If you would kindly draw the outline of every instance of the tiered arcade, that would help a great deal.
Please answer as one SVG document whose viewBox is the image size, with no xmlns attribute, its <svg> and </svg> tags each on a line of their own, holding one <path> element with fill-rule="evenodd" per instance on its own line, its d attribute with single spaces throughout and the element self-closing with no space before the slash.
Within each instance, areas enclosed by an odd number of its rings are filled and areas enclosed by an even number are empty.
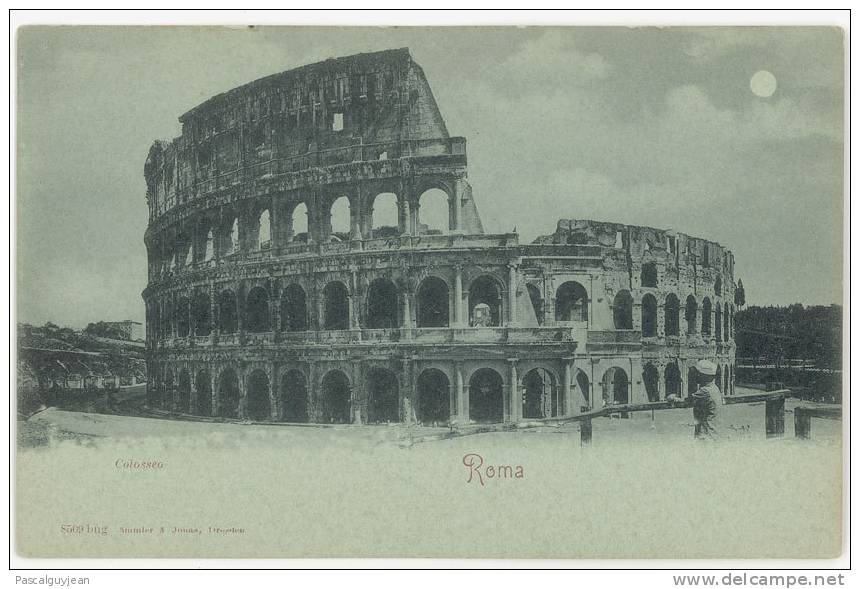
<svg viewBox="0 0 860 589">
<path fill-rule="evenodd" d="M 718 244 L 671 231 L 590 221 L 560 220 L 554 233 L 523 245 L 516 234 L 485 234 L 468 184 L 465 139 L 450 137 L 423 72 L 404 49 L 330 60 L 261 79 L 211 99 L 181 117 L 182 135 L 170 142 L 155 142 L 145 165 L 150 221 L 146 239 L 150 281 L 143 294 L 147 311 L 148 405 L 177 413 L 290 422 L 351 423 L 415 422 L 425 424 L 516 421 L 570 415 L 608 403 L 641 402 L 686 395 L 694 384 L 688 372 L 701 357 L 718 362 L 720 386 L 730 394 L 734 386 L 733 256 Z M 421 213 L 431 195 L 443 194 L 448 216 L 442 227 L 428 227 Z M 395 224 L 380 226 L 376 219 L 385 198 L 396 208 Z M 348 223 L 340 232 L 333 225 L 332 210 L 348 205 Z"/>
</svg>

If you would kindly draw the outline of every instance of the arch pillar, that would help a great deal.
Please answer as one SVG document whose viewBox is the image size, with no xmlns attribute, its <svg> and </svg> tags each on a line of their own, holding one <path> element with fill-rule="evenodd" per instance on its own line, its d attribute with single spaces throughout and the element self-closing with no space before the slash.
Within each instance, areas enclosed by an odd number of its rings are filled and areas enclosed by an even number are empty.
<svg viewBox="0 0 860 589">
<path fill-rule="evenodd" d="M 517 313 L 516 294 L 518 274 L 518 265 L 513 263 L 508 265 L 508 325 L 513 326 L 517 325 L 518 321 Z"/>
<path fill-rule="evenodd" d="M 510 368 L 509 383 L 509 408 L 507 421 L 512 422 L 517 422 L 520 420 L 522 411 L 522 397 L 519 388 L 519 382 L 517 365 L 518 359 L 515 357 L 507 359 Z"/>
<path fill-rule="evenodd" d="M 455 390 L 457 406 L 457 413 L 460 424 L 464 426 L 469 424 L 469 406 L 468 391 L 464 384 L 463 369 L 462 362 L 457 361 L 454 366 L 455 378 Z"/>
<path fill-rule="evenodd" d="M 278 366 L 276 362 L 270 362 L 269 390 L 270 418 L 274 421 L 278 421 L 281 414 L 281 407 L 277 376 L 278 374 Z"/>
<path fill-rule="evenodd" d="M 454 326 L 458 327 L 462 327 L 464 323 L 463 294 L 462 281 L 462 267 L 458 265 L 455 268 L 454 291 Z"/>
<path fill-rule="evenodd" d="M 218 416 L 220 409 L 218 390 L 218 376 L 220 372 L 214 365 L 210 369 L 210 376 L 211 386 L 210 390 L 211 400 L 211 416 Z"/>
<path fill-rule="evenodd" d="M 562 391 L 565 401 L 565 415 L 568 416 L 578 414 L 577 406 L 574 404 L 573 397 L 571 393 L 571 384 L 573 369 L 574 358 L 569 356 L 562 358 L 563 364 Z"/>
<path fill-rule="evenodd" d="M 449 202 L 450 212 L 450 231 L 453 233 L 463 233 L 462 208 L 462 198 L 467 186 L 466 180 L 461 177 L 457 177 L 454 183 L 454 193 Z"/>
</svg>

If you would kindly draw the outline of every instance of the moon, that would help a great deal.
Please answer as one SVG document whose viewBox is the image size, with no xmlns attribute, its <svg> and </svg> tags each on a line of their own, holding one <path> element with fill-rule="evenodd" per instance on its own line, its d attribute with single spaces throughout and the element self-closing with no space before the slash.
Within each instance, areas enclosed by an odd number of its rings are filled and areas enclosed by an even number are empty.
<svg viewBox="0 0 860 589">
<path fill-rule="evenodd" d="M 755 95 L 763 98 L 767 98 L 773 95 L 777 88 L 777 82 L 775 77 L 771 72 L 764 70 L 759 70 L 750 78 L 750 89 Z"/>
</svg>

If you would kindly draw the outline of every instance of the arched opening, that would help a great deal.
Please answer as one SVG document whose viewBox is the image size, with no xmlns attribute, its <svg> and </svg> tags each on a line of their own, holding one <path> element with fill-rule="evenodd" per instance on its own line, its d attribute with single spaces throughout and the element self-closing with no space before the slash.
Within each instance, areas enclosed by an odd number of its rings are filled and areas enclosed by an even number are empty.
<svg viewBox="0 0 860 589">
<path fill-rule="evenodd" d="M 210 309 L 211 308 L 209 296 L 202 291 L 195 291 L 192 301 L 192 311 L 191 311 L 195 336 L 208 336 L 211 330 Z"/>
<path fill-rule="evenodd" d="M 655 402 L 659 400 L 659 373 L 656 367 L 650 363 L 645 366 L 643 373 L 643 380 L 649 402 Z"/>
<path fill-rule="evenodd" d="M 718 302 L 715 306 L 715 316 L 714 320 L 715 334 L 715 340 L 718 342 L 722 341 L 722 314 L 721 307 Z"/>
<path fill-rule="evenodd" d="M 501 289 L 496 281 L 488 276 L 481 276 L 473 281 L 469 290 L 469 301 L 470 323 L 471 327 L 488 327 L 501 325 Z"/>
<path fill-rule="evenodd" d="M 581 396 L 582 402 L 581 407 L 590 408 L 590 382 L 587 375 L 582 370 L 578 370 L 576 376 L 576 385 Z"/>
<path fill-rule="evenodd" d="M 238 218 L 235 218 L 229 227 L 229 231 L 226 236 L 226 242 L 224 248 L 225 254 L 230 254 L 238 252 L 240 248 L 239 223 Z"/>
<path fill-rule="evenodd" d="M 730 311 L 729 304 L 725 302 L 724 307 L 724 311 L 723 318 L 724 324 L 723 337 L 724 341 L 730 341 Z"/>
<path fill-rule="evenodd" d="M 341 196 L 332 203 L 330 210 L 330 225 L 331 229 L 330 233 L 332 241 L 345 241 L 349 239 L 351 226 L 351 208 L 349 198 L 345 196 Z"/>
<path fill-rule="evenodd" d="M 227 334 L 235 333 L 238 329 L 237 306 L 236 295 L 230 290 L 224 290 L 219 294 L 218 301 L 218 324 L 220 333 Z"/>
<path fill-rule="evenodd" d="M 387 423 L 400 421 L 400 414 L 399 391 L 397 379 L 394 373 L 389 370 L 378 368 L 373 368 L 367 374 L 366 383 L 368 398 L 368 423 Z"/>
<path fill-rule="evenodd" d="M 384 238 L 393 237 L 399 234 L 399 217 L 397 196 L 392 193 L 381 193 L 376 196 L 373 202 L 371 213 L 372 238 Z"/>
<path fill-rule="evenodd" d="M 688 368 L 687 381 L 687 391 L 688 395 L 692 395 L 694 393 L 698 390 L 698 373 L 694 367 L 692 366 Z"/>
<path fill-rule="evenodd" d="M 221 374 L 219 378 L 219 387 L 218 396 L 219 400 L 218 413 L 219 417 L 232 418 L 238 418 L 239 402 L 240 395 L 238 378 L 234 369 L 226 369 Z"/>
<path fill-rule="evenodd" d="M 212 394 L 210 373 L 206 370 L 200 370 L 197 374 L 195 380 L 196 398 L 197 400 L 196 413 L 202 416 L 211 416 L 212 412 Z"/>
<path fill-rule="evenodd" d="M 204 253 L 204 261 L 210 261 L 214 259 L 215 246 L 214 235 L 211 229 L 207 232 Z"/>
<path fill-rule="evenodd" d="M 717 276 L 715 280 L 714 287 L 714 291 L 716 296 L 718 297 L 722 295 L 722 281 L 720 276 Z"/>
<path fill-rule="evenodd" d="M 169 301 L 163 301 L 162 306 L 163 310 L 160 315 L 162 319 L 162 324 L 161 333 L 166 338 L 173 338 L 173 313 Z"/>
<path fill-rule="evenodd" d="M 709 298 L 705 297 L 702 304 L 702 323 L 701 334 L 710 336 L 711 332 L 711 315 L 712 309 L 711 302 Z"/>
<path fill-rule="evenodd" d="M 657 302 L 655 297 L 651 294 L 647 294 L 643 297 L 641 307 L 642 337 L 657 337 Z"/>
<path fill-rule="evenodd" d="M 252 372 L 247 379 L 246 404 L 246 415 L 249 419 L 256 420 L 269 420 L 271 416 L 270 391 L 270 385 L 268 376 L 265 371 L 259 369 Z"/>
<path fill-rule="evenodd" d="M 297 284 L 290 284 L 283 289 L 281 296 L 281 306 L 280 311 L 281 329 L 284 331 L 306 331 L 308 326 L 307 317 L 306 296 L 302 287 Z"/>
<path fill-rule="evenodd" d="M 291 218 L 291 228 L 292 230 L 291 241 L 301 243 L 306 243 L 308 240 L 308 210 L 306 204 L 302 202 L 297 205 L 293 210 Z"/>
<path fill-rule="evenodd" d="M 526 373 L 522 381 L 523 390 L 522 395 L 522 418 L 538 418 L 559 417 L 564 414 L 564 400 L 555 378 L 551 372 L 542 368 L 535 368 Z"/>
<path fill-rule="evenodd" d="M 674 293 L 670 293 L 666 299 L 664 308 L 665 314 L 665 334 L 668 336 L 679 336 L 679 315 L 680 309 L 679 300 Z"/>
<path fill-rule="evenodd" d="M 271 246 L 271 233 L 270 214 L 268 209 L 261 211 L 257 221 L 257 240 L 256 249 L 269 249 Z"/>
<path fill-rule="evenodd" d="M 615 296 L 613 302 L 613 316 L 614 328 L 618 330 L 633 330 L 633 325 L 632 314 L 633 300 L 631 294 L 626 290 L 621 290 Z"/>
<path fill-rule="evenodd" d="M 666 396 L 673 395 L 678 398 L 682 398 L 682 383 L 681 374 L 677 364 L 678 363 L 672 362 L 665 367 L 664 373 Z"/>
<path fill-rule="evenodd" d="M 425 369 L 419 376 L 417 382 L 418 403 L 417 412 L 417 420 L 424 425 L 436 425 L 448 422 L 450 415 L 450 385 L 448 377 L 441 371 L 437 369 Z"/>
<path fill-rule="evenodd" d="M 398 326 L 398 295 L 396 287 L 390 280 L 383 278 L 377 278 L 370 283 L 367 296 L 367 328 L 372 329 L 390 329 Z"/>
<path fill-rule="evenodd" d="M 422 281 L 416 293 L 416 311 L 418 327 L 449 327 L 449 293 L 447 284 L 439 278 L 431 276 Z"/>
<path fill-rule="evenodd" d="M 556 295 L 555 311 L 556 321 L 567 321 L 588 322 L 588 299 L 586 290 L 580 283 L 573 281 L 569 281 L 562 284 L 558 289 Z"/>
<path fill-rule="evenodd" d="M 446 192 L 437 188 L 431 188 L 420 195 L 419 200 L 419 234 L 449 234 L 450 222 L 449 200 Z"/>
<path fill-rule="evenodd" d="M 190 331 L 189 303 L 188 298 L 183 296 L 178 300 L 175 308 L 177 331 L 178 337 L 186 337 L 189 335 Z"/>
<path fill-rule="evenodd" d="M 350 400 L 351 394 L 349 381 L 345 374 L 338 370 L 332 370 L 324 376 L 322 383 L 322 421 L 325 423 L 350 423 Z"/>
<path fill-rule="evenodd" d="M 191 397 L 191 385 L 190 374 L 184 370 L 179 373 L 177 391 L 177 405 L 176 410 L 181 413 L 190 413 Z"/>
<path fill-rule="evenodd" d="M 534 284 L 527 284 L 526 286 L 532 308 L 538 325 L 543 325 L 543 303 L 540 291 Z"/>
<path fill-rule="evenodd" d="M 349 295 L 346 287 L 342 282 L 335 281 L 327 284 L 323 291 L 324 307 L 323 305 L 324 318 L 323 325 L 325 330 L 344 330 L 349 329 Z"/>
<path fill-rule="evenodd" d="M 305 376 L 301 371 L 293 369 L 285 373 L 281 380 L 281 395 L 280 399 L 281 411 L 281 420 L 286 422 L 303 423 L 308 421 L 308 393 L 307 380 Z"/>
<path fill-rule="evenodd" d="M 495 370 L 488 368 L 483 368 L 476 371 L 469 380 L 469 414 L 472 421 L 479 423 L 497 423 L 503 421 L 504 413 L 503 379 Z"/>
<path fill-rule="evenodd" d="M 246 304 L 246 328 L 248 332 L 255 333 L 265 332 L 270 330 L 269 308 L 269 299 L 267 291 L 263 288 L 258 286 L 251 289 L 247 295 Z"/>
<path fill-rule="evenodd" d="M 605 372 L 603 380 L 604 391 L 604 395 L 608 402 L 614 404 L 625 404 L 629 403 L 629 382 L 628 377 L 625 371 L 618 367 L 611 367 Z"/>
<path fill-rule="evenodd" d="M 649 262 L 642 265 L 640 278 L 641 286 L 648 288 L 656 288 L 658 284 L 657 264 L 653 262 Z"/>
<path fill-rule="evenodd" d="M 687 326 L 687 334 L 694 334 L 697 332 L 698 310 L 698 305 L 696 299 L 691 295 L 689 295 L 686 300 L 685 311 L 685 318 Z"/>
</svg>

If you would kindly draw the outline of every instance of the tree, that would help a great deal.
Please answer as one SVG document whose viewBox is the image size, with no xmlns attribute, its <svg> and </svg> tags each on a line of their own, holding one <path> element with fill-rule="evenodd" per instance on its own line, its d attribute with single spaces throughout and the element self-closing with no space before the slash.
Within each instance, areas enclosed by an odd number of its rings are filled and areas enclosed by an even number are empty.
<svg viewBox="0 0 860 589">
<path fill-rule="evenodd" d="M 735 290 L 735 303 L 736 307 L 741 308 L 745 306 L 745 293 L 743 284 L 741 279 L 738 279 L 737 286 Z"/>
</svg>

